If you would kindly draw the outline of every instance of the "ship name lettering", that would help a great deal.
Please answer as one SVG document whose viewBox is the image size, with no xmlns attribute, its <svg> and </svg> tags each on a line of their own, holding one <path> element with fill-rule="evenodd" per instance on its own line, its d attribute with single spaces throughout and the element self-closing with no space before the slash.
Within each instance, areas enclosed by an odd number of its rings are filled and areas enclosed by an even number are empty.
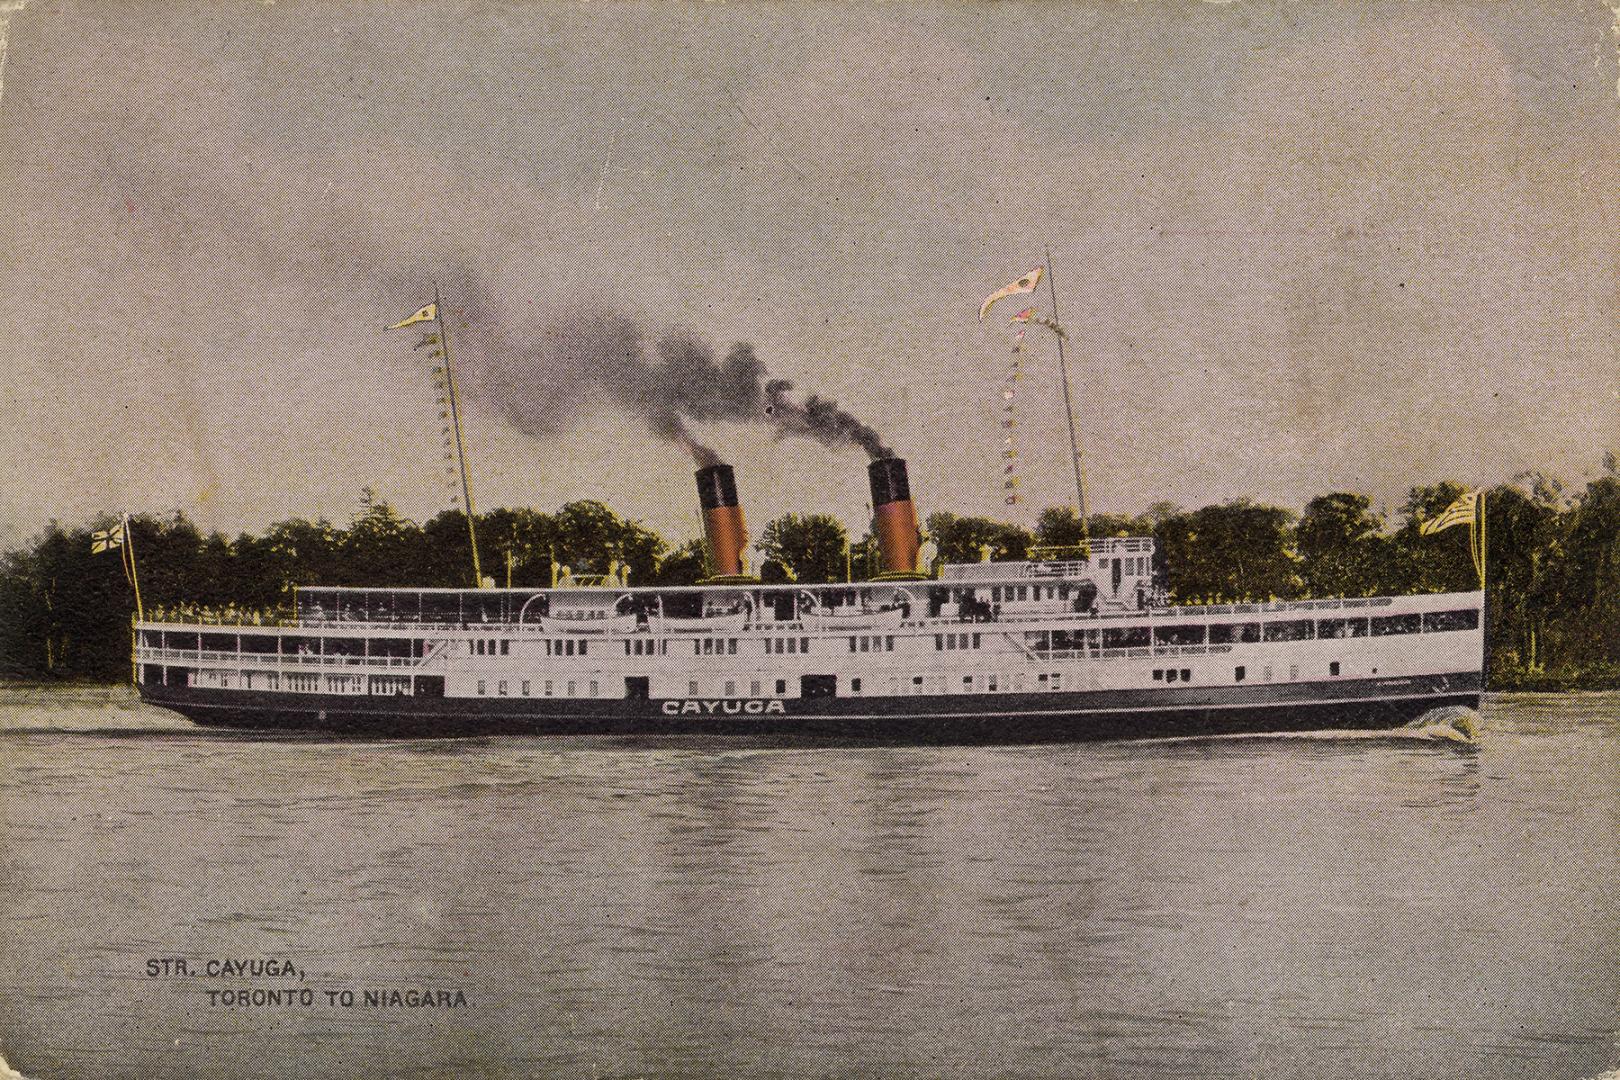
<svg viewBox="0 0 1620 1080">
<path fill-rule="evenodd" d="M 756 715 L 769 714 L 785 714 L 785 704 L 780 700 L 742 699 L 686 699 L 682 700 L 667 700 L 661 703 L 661 710 L 665 715 L 740 714 Z"/>
<path fill-rule="evenodd" d="M 289 961 L 277 958 L 255 959 L 226 959 L 207 959 L 205 970 L 206 975 L 212 977 L 289 978 L 299 977 L 300 971 Z"/>
</svg>

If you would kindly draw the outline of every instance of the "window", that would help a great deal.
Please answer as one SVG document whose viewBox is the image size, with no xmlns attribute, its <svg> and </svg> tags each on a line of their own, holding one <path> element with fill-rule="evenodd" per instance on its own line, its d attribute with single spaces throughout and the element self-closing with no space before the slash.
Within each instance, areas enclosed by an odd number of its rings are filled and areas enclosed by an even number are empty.
<svg viewBox="0 0 1620 1080">
<path fill-rule="evenodd" d="M 570 680 L 567 684 L 567 696 L 572 698 L 577 696 L 577 682 Z"/>
<path fill-rule="evenodd" d="M 550 697 L 554 695 L 554 684 L 552 680 L 546 680 L 544 684 L 544 690 L 545 696 Z"/>
<path fill-rule="evenodd" d="M 736 684 L 735 680 L 727 680 L 725 683 L 725 697 L 736 697 Z"/>
<path fill-rule="evenodd" d="M 696 696 L 698 693 L 698 682 L 695 680 L 690 680 L 688 686 L 688 692 L 689 696 Z"/>
<path fill-rule="evenodd" d="M 782 679 L 778 679 L 775 683 L 775 693 L 778 695 L 785 695 L 787 691 L 786 680 Z"/>
<path fill-rule="evenodd" d="M 507 639 L 502 639 L 500 645 L 500 651 L 501 655 L 509 655 L 510 649 L 511 641 Z"/>
<path fill-rule="evenodd" d="M 855 653 L 857 650 L 857 636 L 850 636 L 849 641 L 849 648 L 851 653 Z"/>
<path fill-rule="evenodd" d="M 1283 620 L 1264 624 L 1264 640 L 1268 642 L 1309 640 L 1314 637 L 1314 624 L 1312 620 Z"/>
<path fill-rule="evenodd" d="M 727 649 L 728 655 L 736 655 L 738 646 L 738 639 L 728 639 Z"/>
<path fill-rule="evenodd" d="M 885 636 L 885 642 L 884 647 L 885 651 L 894 651 L 894 636 Z"/>
<path fill-rule="evenodd" d="M 860 677 L 851 678 L 851 692 L 857 694 L 861 692 L 861 688 L 862 682 Z"/>
<path fill-rule="evenodd" d="M 1289 677 L 1290 681 L 1298 680 L 1299 674 L 1299 669 L 1297 664 L 1290 665 L 1290 672 Z"/>
<path fill-rule="evenodd" d="M 981 635 L 978 633 L 972 633 L 972 648 L 977 649 L 981 647 Z"/>
<path fill-rule="evenodd" d="M 590 689 L 590 696 L 595 697 L 599 696 L 600 690 L 599 681 L 593 680 L 589 683 Z"/>
<path fill-rule="evenodd" d="M 1191 680 L 1191 669 L 1183 668 L 1180 672 L 1182 682 L 1188 682 Z"/>
<path fill-rule="evenodd" d="M 1102 633 L 1102 644 L 1104 649 L 1135 648 L 1145 648 L 1151 644 L 1151 630 L 1145 626 L 1104 629 Z"/>
<path fill-rule="evenodd" d="M 579 655 L 583 656 L 587 654 L 588 650 L 588 642 L 580 641 L 578 651 Z"/>
<path fill-rule="evenodd" d="M 1246 670 L 1245 666 L 1239 665 L 1234 668 L 1234 682 L 1240 682 L 1244 681 L 1246 674 Z"/>
<path fill-rule="evenodd" d="M 1169 683 L 1173 683 L 1177 681 L 1177 673 L 1176 669 L 1167 669 L 1165 673 L 1165 681 Z"/>
<path fill-rule="evenodd" d="M 1378 616 L 1371 618 L 1371 636 L 1384 636 L 1417 633 L 1422 630 L 1422 615 L 1415 613 L 1402 615 Z"/>
<path fill-rule="evenodd" d="M 508 696 L 508 680 L 500 680 L 497 684 L 497 694 L 500 696 Z"/>
<path fill-rule="evenodd" d="M 1203 625 L 1171 625 L 1153 627 L 1154 644 L 1175 646 L 1190 645 L 1199 645 L 1205 643 L 1206 629 Z"/>
<path fill-rule="evenodd" d="M 752 680 L 750 684 L 750 695 L 754 697 L 759 697 L 761 694 L 761 682 L 758 680 Z"/>
<path fill-rule="evenodd" d="M 1422 617 L 1424 632 L 1437 632 L 1478 629 L 1479 612 L 1476 608 L 1450 611 L 1425 613 Z"/>
<path fill-rule="evenodd" d="M 988 676 L 988 690 L 995 693 L 998 689 L 998 675 L 992 674 Z"/>
<path fill-rule="evenodd" d="M 806 637 L 800 639 L 800 652 L 807 654 L 810 650 L 810 639 Z"/>
<path fill-rule="evenodd" d="M 522 680 L 520 686 L 521 696 L 527 697 L 530 696 L 530 690 L 531 684 L 529 680 Z"/>
<path fill-rule="evenodd" d="M 1234 623 L 1232 624 L 1214 624 L 1210 626 L 1208 639 L 1211 644 L 1251 643 L 1261 641 L 1261 629 L 1259 623 Z"/>
<path fill-rule="evenodd" d="M 485 695 L 487 692 L 486 680 L 477 680 L 477 695 Z"/>
<path fill-rule="evenodd" d="M 1340 662 L 1336 661 L 1332 661 L 1329 665 L 1329 675 L 1335 677 L 1340 676 Z"/>
<path fill-rule="evenodd" d="M 1154 681 L 1165 681 L 1165 674 L 1164 669 L 1154 669 L 1152 672 L 1152 677 Z M 1041 678 L 1043 682 L 1047 676 L 1042 675 Z"/>
<path fill-rule="evenodd" d="M 1368 636 L 1368 620 L 1363 618 L 1318 619 L 1318 637 L 1324 639 L 1352 638 Z"/>
<path fill-rule="evenodd" d="M 971 690 L 973 683 L 973 676 L 969 675 L 963 677 L 963 686 L 965 690 Z"/>
</svg>

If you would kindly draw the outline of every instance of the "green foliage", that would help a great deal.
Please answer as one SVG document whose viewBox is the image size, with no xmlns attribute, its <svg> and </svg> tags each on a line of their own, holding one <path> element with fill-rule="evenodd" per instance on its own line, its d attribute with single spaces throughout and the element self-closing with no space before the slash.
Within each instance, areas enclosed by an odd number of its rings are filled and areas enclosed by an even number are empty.
<svg viewBox="0 0 1620 1080">
<path fill-rule="evenodd" d="M 663 559 L 651 583 L 664 586 L 685 586 L 694 585 L 707 576 L 707 559 L 704 541 L 696 539 L 685 542 Z M 633 583 L 638 579 L 632 576 Z"/>
<path fill-rule="evenodd" d="M 1019 560 L 1025 557 L 1035 537 L 1021 526 L 981 517 L 963 517 L 939 510 L 927 518 L 926 533 L 938 547 L 940 559 L 946 562 L 980 562 L 983 548 L 989 548 L 991 561 Z"/>
<path fill-rule="evenodd" d="M 829 514 L 800 515 L 791 513 L 769 522 L 756 546 L 767 557 L 761 569 L 762 578 L 768 566 L 773 577 L 779 570 L 787 574 L 786 579 L 807 583 L 844 581 L 846 570 L 845 551 L 848 537 L 843 525 Z"/>
<path fill-rule="evenodd" d="M 1175 600 L 1386 594 L 1477 589 L 1465 527 L 1422 537 L 1418 527 L 1463 494 L 1459 484 L 1445 482 L 1413 488 L 1392 525 L 1361 495 L 1339 491 L 1311 499 L 1301 515 L 1243 500 L 1188 512 L 1160 503 L 1141 515 L 1091 515 L 1086 522 L 1089 536 L 1154 535 Z M 1487 493 L 1489 581 L 1487 630 L 1491 686 L 1620 685 L 1620 467 L 1612 466 L 1573 497 L 1545 475 L 1531 474 Z M 208 611 L 224 617 L 262 617 L 290 607 L 295 585 L 470 586 L 472 576 L 466 517 L 449 510 L 418 526 L 368 490 L 346 528 L 301 518 L 275 523 L 258 535 L 204 534 L 182 515 L 132 517 L 131 530 L 147 614 Z M 91 554 L 90 533 L 117 523 L 107 515 L 71 530 L 53 522 L 25 548 L 0 555 L 0 676 L 127 678 L 132 594 L 117 552 Z M 628 566 L 633 584 L 686 585 L 706 575 L 703 543 L 693 538 L 674 548 L 640 523 L 622 518 L 598 501 L 580 501 L 549 514 L 519 507 L 480 514 L 477 524 L 485 575 L 523 588 L 549 586 L 554 562 L 580 573 L 605 573 L 614 562 Z M 789 514 L 765 526 L 760 574 L 765 581 L 831 582 L 845 579 L 847 533 L 832 516 Z M 928 518 L 927 532 L 946 561 L 978 561 L 982 544 L 998 560 L 1022 558 L 1034 542 L 1059 547 L 1079 540 L 1075 511 L 1056 506 L 1041 513 L 1034 533 L 1009 523 L 939 511 Z M 848 570 L 857 581 L 871 577 L 878 567 L 875 539 L 869 534 L 848 547 Z"/>
<path fill-rule="evenodd" d="M 1389 541 L 1383 535 L 1383 519 L 1370 510 L 1370 500 L 1365 496 L 1347 493 L 1334 493 L 1311 499 L 1295 530 L 1295 548 L 1301 560 L 1304 591 L 1311 596 L 1367 596 L 1387 590 L 1393 555 Z"/>
<path fill-rule="evenodd" d="M 1171 598 L 1183 602 L 1212 599 L 1285 599 L 1300 596 L 1304 588 L 1294 544 L 1294 514 L 1280 508 L 1257 505 L 1245 499 L 1192 512 L 1171 514 L 1158 521 L 1153 530 L 1161 556 L 1169 566 Z"/>
</svg>

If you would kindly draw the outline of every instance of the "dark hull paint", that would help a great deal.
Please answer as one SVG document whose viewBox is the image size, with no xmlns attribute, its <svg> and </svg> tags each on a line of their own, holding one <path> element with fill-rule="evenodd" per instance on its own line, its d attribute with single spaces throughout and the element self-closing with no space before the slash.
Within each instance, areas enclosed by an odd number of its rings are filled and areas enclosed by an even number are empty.
<svg viewBox="0 0 1620 1080">
<path fill-rule="evenodd" d="M 205 725 L 237 728 L 314 731 L 352 737 L 449 737 L 503 735 L 779 736 L 909 743 L 1008 743 L 1278 732 L 1333 728 L 1397 728 L 1442 705 L 1478 708 L 1482 677 L 1476 672 L 1412 678 L 1201 688 L 786 700 L 784 713 L 749 713 L 743 700 L 698 702 L 694 713 L 684 700 L 457 698 L 315 695 L 142 685 L 142 699 Z"/>
</svg>

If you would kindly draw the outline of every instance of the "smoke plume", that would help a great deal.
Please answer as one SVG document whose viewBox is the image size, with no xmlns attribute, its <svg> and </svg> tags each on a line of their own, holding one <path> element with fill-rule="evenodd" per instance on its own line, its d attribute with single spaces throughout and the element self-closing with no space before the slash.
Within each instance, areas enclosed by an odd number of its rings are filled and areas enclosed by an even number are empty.
<svg viewBox="0 0 1620 1080">
<path fill-rule="evenodd" d="M 891 455 L 875 431 L 828 399 L 812 394 L 801 401 L 793 397 L 791 381 L 771 378 L 750 344 L 737 343 L 720 357 L 711 345 L 684 331 L 669 332 L 649 347 L 643 330 L 624 315 L 588 314 L 552 324 L 534 340 L 487 338 L 457 358 L 468 394 L 500 412 L 517 429 L 538 438 L 559 432 L 578 411 L 608 403 L 645 420 L 651 433 L 683 446 L 699 465 L 719 464 L 722 458 L 693 434 L 692 425 L 720 421 L 769 424 L 783 437 L 809 437 L 831 447 L 859 446 L 874 458 Z"/>
</svg>

